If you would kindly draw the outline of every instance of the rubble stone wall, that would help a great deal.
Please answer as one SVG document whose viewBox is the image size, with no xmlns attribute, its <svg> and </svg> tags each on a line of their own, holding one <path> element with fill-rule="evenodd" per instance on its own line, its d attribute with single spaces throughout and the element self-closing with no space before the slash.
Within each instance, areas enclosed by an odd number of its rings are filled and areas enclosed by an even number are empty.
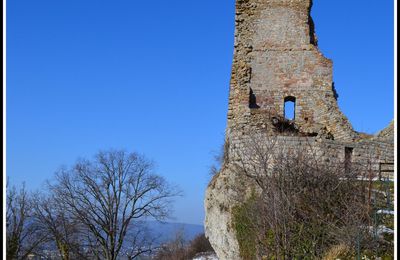
<svg viewBox="0 0 400 260">
<path fill-rule="evenodd" d="M 232 169 L 235 158 L 236 149 L 241 149 L 252 135 L 263 135 L 266 140 L 276 138 L 279 143 L 276 149 L 288 149 L 307 145 L 318 154 L 320 161 L 328 163 L 343 164 L 347 152 L 351 154 L 351 162 L 360 165 L 370 165 L 377 175 L 382 168 L 393 170 L 394 155 L 393 130 L 393 123 L 376 135 L 369 135 L 355 131 L 346 117 L 340 110 L 337 103 L 337 95 L 332 78 L 332 61 L 324 57 L 319 50 L 310 11 L 312 6 L 312 0 L 236 0 L 234 55 L 229 93 L 228 119 L 226 132 L 227 156 L 221 171 L 213 178 L 206 192 L 205 206 L 206 214 L 206 233 L 220 259 L 239 259 L 238 245 L 231 224 L 230 210 L 238 202 L 232 186 L 243 185 L 236 182 L 241 176 L 236 176 Z M 295 102 L 295 116 L 293 120 L 285 119 L 284 105 L 287 100 Z M 245 193 L 238 196 L 245 197 Z"/>
</svg>

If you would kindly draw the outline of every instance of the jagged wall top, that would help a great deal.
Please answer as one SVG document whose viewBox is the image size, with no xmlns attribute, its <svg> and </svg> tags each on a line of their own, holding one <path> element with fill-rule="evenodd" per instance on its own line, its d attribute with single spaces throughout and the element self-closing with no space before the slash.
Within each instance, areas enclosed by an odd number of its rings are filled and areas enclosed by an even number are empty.
<svg viewBox="0 0 400 260">
<path fill-rule="evenodd" d="M 335 138 L 352 141 L 357 138 L 357 133 L 353 130 L 351 125 L 339 109 L 336 101 L 337 95 L 333 88 L 332 73 L 332 62 L 319 52 L 314 31 L 314 24 L 310 15 L 310 11 L 312 4 L 312 0 L 237 0 L 236 5 L 235 47 L 230 88 L 230 95 L 228 115 L 228 134 L 235 130 L 244 131 L 254 131 L 269 124 L 260 115 L 282 116 L 284 112 L 284 101 L 287 96 L 294 97 L 296 104 L 295 112 L 296 116 L 295 123 L 306 132 L 313 132 L 323 129 Z M 252 98 L 258 102 L 253 110 L 248 101 Z"/>
<path fill-rule="evenodd" d="M 311 18 L 309 14 L 312 4 L 311 0 L 244 0 L 239 0 L 237 3 L 237 18 L 242 22 L 248 22 L 257 24 L 257 28 L 253 28 L 255 34 L 253 36 L 258 38 L 253 40 L 256 45 L 252 47 L 256 49 L 293 48 L 304 48 L 311 44 L 316 45 L 316 41 L 314 33 L 314 26 Z M 239 18 L 240 15 L 244 18 Z"/>
</svg>

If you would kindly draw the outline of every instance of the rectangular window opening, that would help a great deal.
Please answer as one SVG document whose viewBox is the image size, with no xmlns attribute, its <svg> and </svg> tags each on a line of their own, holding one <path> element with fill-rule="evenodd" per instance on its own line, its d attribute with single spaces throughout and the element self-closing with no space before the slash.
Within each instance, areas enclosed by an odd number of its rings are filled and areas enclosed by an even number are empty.
<svg viewBox="0 0 400 260">
<path fill-rule="evenodd" d="M 352 161 L 353 149 L 352 147 L 345 147 L 345 173 L 347 174 L 351 172 L 351 165 Z"/>
</svg>

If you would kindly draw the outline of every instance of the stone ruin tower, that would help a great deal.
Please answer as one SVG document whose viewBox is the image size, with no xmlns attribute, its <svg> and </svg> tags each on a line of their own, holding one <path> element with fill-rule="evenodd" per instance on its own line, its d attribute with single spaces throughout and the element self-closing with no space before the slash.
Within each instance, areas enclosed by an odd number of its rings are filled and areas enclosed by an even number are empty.
<svg viewBox="0 0 400 260">
<path fill-rule="evenodd" d="M 231 188 L 235 183 L 230 166 L 234 152 L 247 137 L 255 133 L 265 133 L 265 139 L 272 135 L 284 141 L 286 145 L 298 146 L 307 141 L 323 151 L 329 147 L 329 152 L 324 153 L 327 159 L 336 158 L 337 162 L 345 160 L 360 163 L 372 162 L 372 166 L 378 176 L 386 175 L 393 176 L 394 149 L 393 122 L 386 128 L 375 135 L 369 135 L 357 132 L 352 127 L 337 105 L 337 96 L 332 79 L 332 61 L 323 56 L 318 48 L 313 21 L 310 15 L 312 0 L 236 0 L 234 56 L 230 86 L 228 117 L 226 136 L 227 156 L 219 174 L 215 176 L 208 186 L 205 199 L 206 221 L 206 234 L 209 238 L 220 259 L 240 259 L 238 245 L 231 224 L 230 210 L 236 201 L 231 198 L 233 192 Z M 294 135 L 281 134 L 281 127 L 288 128 Z M 291 103 L 293 111 L 289 116 L 287 109 Z"/>
</svg>

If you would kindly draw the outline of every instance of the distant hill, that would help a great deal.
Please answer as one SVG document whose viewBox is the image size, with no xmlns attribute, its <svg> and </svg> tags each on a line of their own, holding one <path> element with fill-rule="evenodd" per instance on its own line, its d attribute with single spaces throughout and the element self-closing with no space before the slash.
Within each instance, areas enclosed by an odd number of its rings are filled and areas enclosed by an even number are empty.
<svg viewBox="0 0 400 260">
<path fill-rule="evenodd" d="M 147 224 L 149 229 L 152 234 L 158 236 L 158 243 L 163 243 L 171 240 L 176 237 L 177 233 L 181 232 L 183 233 L 183 237 L 186 242 L 192 240 L 196 236 L 202 233 L 204 233 L 204 229 L 203 225 L 188 224 L 182 223 L 172 223 L 170 222 L 162 223 L 154 221 L 148 221 Z"/>
</svg>

